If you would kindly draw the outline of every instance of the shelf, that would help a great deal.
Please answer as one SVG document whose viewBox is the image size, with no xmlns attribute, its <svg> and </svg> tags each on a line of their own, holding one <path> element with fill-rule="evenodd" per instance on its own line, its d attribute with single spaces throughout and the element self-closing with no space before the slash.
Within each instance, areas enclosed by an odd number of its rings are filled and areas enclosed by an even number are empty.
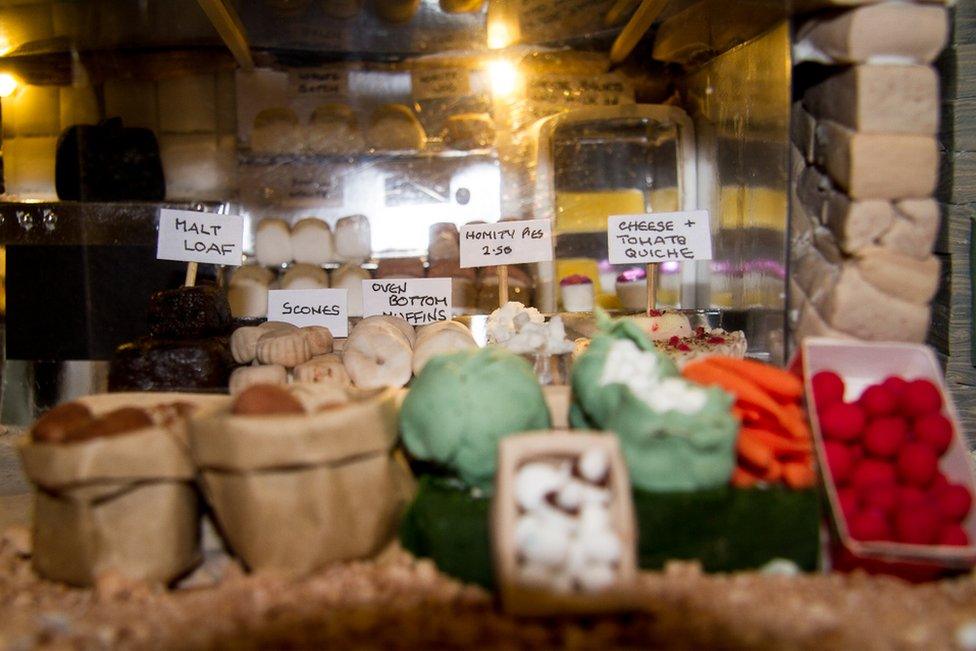
<svg viewBox="0 0 976 651">
<path fill-rule="evenodd" d="M 497 151 L 490 149 L 479 149 L 477 150 L 403 151 L 365 152 L 348 154 L 324 154 L 306 153 L 284 154 L 260 154 L 245 150 L 239 151 L 238 160 L 243 166 L 273 166 L 295 164 L 341 165 L 358 165 L 391 162 L 405 162 L 439 160 L 498 160 Z"/>
</svg>

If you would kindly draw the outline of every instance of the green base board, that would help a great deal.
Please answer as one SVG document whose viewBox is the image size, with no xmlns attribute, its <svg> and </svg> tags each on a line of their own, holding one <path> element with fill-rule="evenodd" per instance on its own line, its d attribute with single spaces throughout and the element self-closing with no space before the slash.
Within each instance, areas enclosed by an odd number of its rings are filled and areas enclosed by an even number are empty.
<svg viewBox="0 0 976 651">
<path fill-rule="evenodd" d="M 819 553 L 819 498 L 816 489 L 796 491 L 779 488 L 742 490 L 724 487 L 716 489 L 681 493 L 651 493 L 634 490 L 634 503 L 639 525 L 639 564 L 644 569 L 659 569 L 670 559 L 697 559 L 710 573 L 758 568 L 776 557 L 791 560 L 804 570 L 816 570 Z M 442 571 L 463 581 L 491 588 L 493 584 L 489 523 L 490 499 L 471 497 L 470 492 L 443 478 L 427 476 L 421 478 L 418 494 L 401 524 L 400 537 L 403 546 L 417 556 L 431 558 Z"/>
</svg>

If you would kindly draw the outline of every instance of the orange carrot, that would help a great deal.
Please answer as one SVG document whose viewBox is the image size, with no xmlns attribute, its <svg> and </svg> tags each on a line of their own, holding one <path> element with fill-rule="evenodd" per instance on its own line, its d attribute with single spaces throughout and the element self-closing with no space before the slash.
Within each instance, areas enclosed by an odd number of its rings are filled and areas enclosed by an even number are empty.
<svg viewBox="0 0 976 651">
<path fill-rule="evenodd" d="M 740 401 L 768 412 L 788 431 L 793 438 L 801 439 L 808 436 L 808 432 L 802 422 L 798 422 L 777 402 L 762 389 L 749 380 L 721 367 L 708 363 L 708 357 L 685 366 L 682 372 L 685 378 L 702 385 L 716 385 L 731 393 Z"/>
<path fill-rule="evenodd" d="M 803 385 L 801 380 L 791 373 L 771 365 L 753 360 L 735 358 L 724 356 L 711 356 L 702 361 L 747 378 L 779 402 L 792 402 L 801 399 L 803 395 Z"/>
<path fill-rule="evenodd" d="M 815 474 L 811 463 L 807 462 L 783 463 L 783 476 L 786 484 L 792 488 L 797 489 L 809 488 L 815 485 Z"/>
<path fill-rule="evenodd" d="M 784 409 L 794 417 L 798 420 L 802 421 L 806 421 L 806 413 L 798 403 L 794 402 L 793 403 L 784 404 Z"/>
<path fill-rule="evenodd" d="M 812 444 L 808 441 L 795 440 L 766 429 L 744 427 L 740 432 L 740 440 L 751 440 L 767 448 L 775 455 L 785 455 L 808 454 L 812 453 Z"/>
<path fill-rule="evenodd" d="M 733 472 L 731 479 L 731 483 L 734 487 L 743 488 L 748 488 L 754 486 L 759 482 L 759 477 L 755 475 L 747 470 L 740 467 L 736 467 Z"/>
<path fill-rule="evenodd" d="M 739 456 L 756 468 L 765 470 L 769 468 L 774 459 L 773 451 L 767 446 L 752 437 L 740 434 L 736 449 Z"/>
</svg>

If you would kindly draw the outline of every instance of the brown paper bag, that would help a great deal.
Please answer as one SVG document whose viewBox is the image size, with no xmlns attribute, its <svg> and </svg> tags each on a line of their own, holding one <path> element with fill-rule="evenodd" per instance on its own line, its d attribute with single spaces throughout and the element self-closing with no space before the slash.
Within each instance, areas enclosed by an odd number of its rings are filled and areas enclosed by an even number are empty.
<svg viewBox="0 0 976 651">
<path fill-rule="evenodd" d="M 113 571 L 129 579 L 168 583 L 191 569 L 199 561 L 199 500 L 194 484 L 195 470 L 189 456 L 185 421 L 179 419 L 170 425 L 149 427 L 123 435 L 70 444 L 22 442 L 19 449 L 25 473 L 35 485 L 33 565 L 42 577 L 80 586 L 92 585 L 100 574 Z M 90 396 L 80 399 L 97 415 L 125 406 L 146 407 L 179 401 L 193 403 L 201 414 L 225 406 L 227 397 L 171 393 L 123 393 Z"/>
<path fill-rule="evenodd" d="M 397 435 L 397 390 L 373 392 L 345 406 L 306 416 L 239 416 L 223 413 L 191 422 L 191 446 L 194 459 L 201 471 L 205 497 L 212 507 L 226 542 L 251 570 L 270 570 L 292 574 L 306 573 L 330 562 L 368 557 L 380 551 L 394 536 L 400 516 L 414 491 L 409 471 L 392 457 Z"/>
<path fill-rule="evenodd" d="M 517 435 L 503 439 L 499 444 L 495 491 L 491 509 L 492 552 L 497 583 L 503 608 L 510 614 L 532 616 L 567 614 L 590 614 L 632 609 L 634 605 L 634 585 L 637 575 L 636 546 L 636 519 L 632 501 L 629 477 L 616 436 L 602 432 L 576 431 L 570 433 L 548 430 Z M 572 460 L 591 448 L 601 448 L 609 456 L 610 522 L 621 543 L 621 555 L 616 567 L 616 578 L 609 588 L 593 593 L 580 592 L 560 593 L 525 584 L 519 580 L 519 556 L 516 546 L 516 525 L 520 512 L 515 493 L 516 473 L 526 463 L 534 461 L 557 461 Z"/>
</svg>

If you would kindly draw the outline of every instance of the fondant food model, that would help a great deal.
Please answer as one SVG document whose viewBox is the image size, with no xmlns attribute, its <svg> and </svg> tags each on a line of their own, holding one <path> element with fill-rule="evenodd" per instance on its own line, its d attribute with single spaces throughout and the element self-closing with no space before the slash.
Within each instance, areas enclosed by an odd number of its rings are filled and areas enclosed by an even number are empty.
<svg viewBox="0 0 976 651">
<path fill-rule="evenodd" d="M 96 417 L 87 406 L 79 402 L 69 402 L 51 409 L 34 424 L 31 430 L 31 437 L 34 442 L 41 443 L 66 444 L 78 443 L 104 437 L 112 437 L 132 433 L 148 427 L 167 424 L 176 418 L 186 415 L 192 408 L 189 404 L 176 402 L 158 405 L 148 409 L 132 407 L 120 407 Z"/>
<path fill-rule="evenodd" d="M 550 415 L 542 390 L 530 365 L 522 358 L 498 347 L 488 347 L 432 357 L 415 379 L 401 409 L 400 423 L 404 444 L 413 457 L 443 465 L 470 486 L 490 489 L 495 472 L 497 441 L 510 434 L 549 427 Z"/>
<path fill-rule="evenodd" d="M 489 317 L 487 326 L 489 343 L 503 346 L 513 352 L 521 354 L 538 354 L 553 355 L 573 352 L 574 344 L 566 338 L 565 327 L 560 317 L 554 316 L 547 323 L 544 316 L 535 308 L 527 307 L 520 302 L 511 301 L 493 311 Z"/>
<path fill-rule="evenodd" d="M 524 585 L 563 594 L 575 592 L 596 592 L 615 585 L 622 549 L 622 542 L 611 521 L 610 459 L 604 449 L 592 448 L 574 459 L 534 461 L 523 464 L 516 473 L 514 491 L 519 513 L 515 526 L 515 549 L 518 559 L 517 580 Z"/>
<path fill-rule="evenodd" d="M 682 372 L 685 377 L 700 384 L 718 386 L 735 396 L 734 412 L 742 424 L 737 443 L 737 465 L 732 477 L 732 485 L 745 488 L 761 484 L 785 484 L 794 489 L 809 488 L 815 484 L 811 435 L 806 423 L 806 416 L 801 406 L 803 386 L 799 378 L 788 372 L 760 362 L 719 356 L 710 356 L 686 365 Z"/>
<path fill-rule="evenodd" d="M 588 312 L 593 310 L 594 302 L 594 283 L 589 277 L 575 273 L 560 280 L 560 287 L 563 309 L 568 312 Z"/>
<path fill-rule="evenodd" d="M 652 309 L 644 316 L 628 317 L 643 329 L 658 349 L 666 354 L 681 367 L 693 360 L 712 355 L 720 355 L 737 358 L 743 358 L 747 350 L 747 342 L 742 331 L 728 332 L 720 328 L 693 327 L 688 315 L 678 312 Z"/>
<path fill-rule="evenodd" d="M 636 323 L 627 319 L 611 322 L 604 312 L 597 312 L 601 332 L 592 339 L 588 348 L 577 359 L 572 370 L 573 405 L 569 417 L 574 427 L 613 431 L 618 435 L 633 485 L 644 490 L 659 491 L 691 490 L 728 484 L 735 464 L 735 446 L 738 424 L 731 413 L 732 397 L 719 388 L 700 386 L 681 377 L 673 362 L 656 350 L 653 343 Z"/>
<path fill-rule="evenodd" d="M 848 531 L 853 538 L 866 541 L 892 541 L 911 544 L 968 545 L 969 538 L 962 525 L 972 506 L 972 496 L 966 486 L 950 482 L 939 469 L 939 460 L 948 450 L 953 438 L 953 424 L 944 413 L 941 391 L 928 379 L 906 379 L 895 375 L 866 388 L 856 402 L 844 402 L 845 386 L 843 378 L 830 371 L 820 371 L 811 381 L 830 476 L 835 486 Z"/>
</svg>

